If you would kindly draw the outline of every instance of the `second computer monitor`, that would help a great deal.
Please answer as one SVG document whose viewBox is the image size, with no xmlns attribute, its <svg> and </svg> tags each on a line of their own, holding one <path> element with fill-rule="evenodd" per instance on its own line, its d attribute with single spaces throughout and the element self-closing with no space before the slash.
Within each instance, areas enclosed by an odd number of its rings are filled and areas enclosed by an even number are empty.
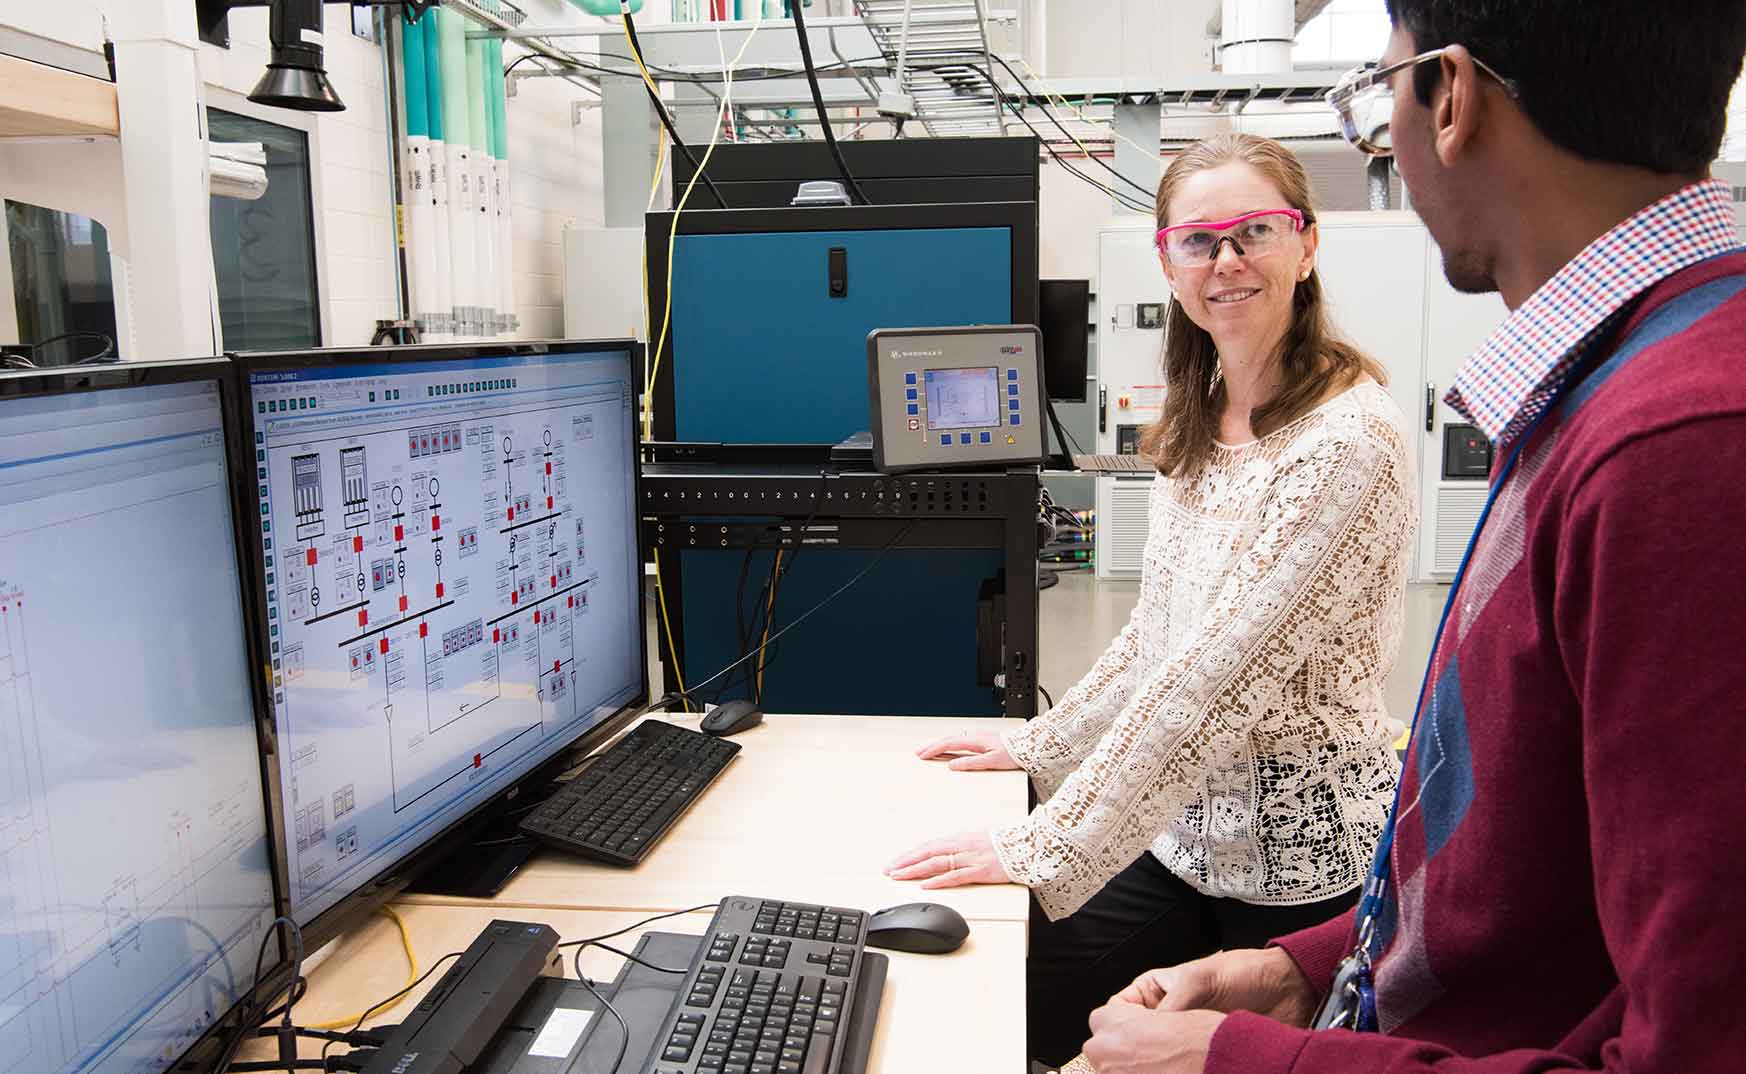
<svg viewBox="0 0 1746 1074">
<path fill-rule="evenodd" d="M 276 768 L 291 915 L 302 924 L 377 886 L 412 855 L 583 735 L 640 702 L 646 689 L 633 429 L 632 343 L 475 350 L 408 348 L 387 352 L 261 356 L 243 359 L 248 390 L 267 648 L 272 662 Z"/>
</svg>

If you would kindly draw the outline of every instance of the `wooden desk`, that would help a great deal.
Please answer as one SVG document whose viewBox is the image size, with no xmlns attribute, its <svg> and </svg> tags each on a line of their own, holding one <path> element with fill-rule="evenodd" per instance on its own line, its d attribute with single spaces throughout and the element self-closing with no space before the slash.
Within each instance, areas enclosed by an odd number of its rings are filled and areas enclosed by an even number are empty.
<svg viewBox="0 0 1746 1074">
<path fill-rule="evenodd" d="M 614 867 L 543 850 L 490 902 L 410 894 L 405 901 L 434 905 L 492 905 L 501 916 L 516 909 L 624 909 L 649 913 L 689 908 L 735 894 L 840 905 L 871 911 L 912 900 L 948 904 L 972 921 L 1027 921 L 1028 890 L 1016 885 L 981 885 L 934 891 L 884 877 L 883 866 L 902 852 L 926 839 L 1018 821 L 1027 811 L 1027 782 L 1023 772 L 952 772 L 941 762 L 919 762 L 913 752 L 931 740 L 964 729 L 995 729 L 1011 725 L 1002 719 L 788 715 L 768 717 L 765 723 L 731 739 L 745 748 L 709 790 L 635 869 Z"/>
<path fill-rule="evenodd" d="M 948 956 L 929 956 L 888 952 L 891 962 L 868 1069 L 870 1074 L 1011 1074 L 1024 1068 L 1024 925 L 1012 921 L 975 922 L 966 945 Z M 294 1008 L 298 1024 L 312 1024 L 356 1014 L 405 985 L 407 968 L 394 925 L 378 914 L 319 953 L 319 962 L 308 969 L 309 991 Z M 397 906 L 407 923 L 422 971 L 447 952 L 463 950 L 494 917 L 546 923 L 566 939 L 606 934 L 649 915 L 645 913 L 592 910 L 511 910 L 503 907 L 402 904 Z M 582 955 L 583 971 L 594 979 L 611 979 L 618 971 L 619 959 L 592 947 Z M 397 1022 L 440 976 L 439 972 L 395 1005 L 380 1012 L 369 1024 Z M 711 916 L 701 912 L 652 924 L 654 930 L 702 934 Z M 246 1059 L 272 1058 L 270 1041 L 254 1041 L 242 1053 Z M 318 1056 L 321 1041 L 303 1043 L 304 1056 Z M 638 933 L 612 941 L 630 949 Z M 626 1060 L 624 1074 L 634 1074 L 634 1057 Z"/>
</svg>

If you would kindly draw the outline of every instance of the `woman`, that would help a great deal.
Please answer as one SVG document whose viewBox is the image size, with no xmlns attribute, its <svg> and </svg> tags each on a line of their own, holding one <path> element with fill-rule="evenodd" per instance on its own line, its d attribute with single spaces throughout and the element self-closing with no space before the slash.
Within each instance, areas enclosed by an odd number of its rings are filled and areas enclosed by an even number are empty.
<svg viewBox="0 0 1746 1074">
<path fill-rule="evenodd" d="M 1229 133 L 1196 144 L 1171 163 L 1156 195 L 1159 251 L 1173 294 L 1164 355 L 1166 388 L 1163 416 L 1142 441 L 1157 467 L 1140 595 L 1131 620 L 1090 672 L 1050 712 L 1007 734 L 967 734 L 934 742 L 918 753 L 962 769 L 1025 769 L 1043 801 L 1023 824 L 928 843 L 894 862 L 887 873 L 932 887 L 1015 881 L 1030 886 L 1045 921 L 1033 912 L 1029 968 L 1031 1052 L 1051 1064 L 1070 1058 L 1087 1036 L 1086 1015 L 1146 969 L 1245 945 L 1326 920 L 1352 905 L 1391 799 L 1397 767 L 1390 745 L 1402 729 L 1384 711 L 1383 690 L 1398 644 L 1409 542 L 1417 524 L 1401 415 L 1382 386 L 1381 367 L 1330 332 L 1314 265 L 1318 239 L 1305 171 L 1286 147 L 1259 137 Z"/>
</svg>

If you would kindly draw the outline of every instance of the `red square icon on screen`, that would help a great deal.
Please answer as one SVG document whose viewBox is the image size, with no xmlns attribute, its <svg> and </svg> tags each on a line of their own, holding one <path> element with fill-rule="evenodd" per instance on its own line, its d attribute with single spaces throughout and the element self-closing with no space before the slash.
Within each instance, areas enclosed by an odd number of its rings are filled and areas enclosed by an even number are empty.
<svg viewBox="0 0 1746 1074">
<path fill-rule="evenodd" d="M 561 661 L 554 660 L 553 673 L 556 674 L 560 673 L 561 667 Z"/>
<path fill-rule="evenodd" d="M 353 547 L 354 553 L 361 553 L 363 546 L 363 540 L 361 536 L 354 536 L 353 543 Z"/>
<path fill-rule="evenodd" d="M 389 640 L 384 636 L 380 641 L 380 652 L 385 655 L 389 652 Z"/>
<path fill-rule="evenodd" d="M 550 576 L 550 585 L 552 588 L 556 588 L 557 582 L 557 577 L 555 574 Z"/>
<path fill-rule="evenodd" d="M 548 476 L 552 473 L 552 464 L 548 461 L 545 465 L 545 471 Z"/>
<path fill-rule="evenodd" d="M 511 596 L 511 601 L 512 605 L 518 604 L 519 596 L 519 591 L 512 591 Z"/>
<path fill-rule="evenodd" d="M 475 753 L 473 760 L 473 765 L 476 769 L 482 766 L 482 754 Z"/>
<path fill-rule="evenodd" d="M 318 556 L 317 550 L 313 547 L 307 549 L 306 558 L 307 564 L 312 567 L 317 564 Z"/>
<path fill-rule="evenodd" d="M 394 538 L 397 543 L 404 540 L 404 530 L 402 525 L 396 524 L 394 531 Z"/>
<path fill-rule="evenodd" d="M 552 509 L 554 504 L 554 497 L 548 496 L 546 500 L 548 509 Z"/>
<path fill-rule="evenodd" d="M 501 640 L 500 630 L 497 628 L 493 628 L 493 644 L 499 644 Z"/>
<path fill-rule="evenodd" d="M 444 597 L 444 583 L 438 582 L 435 587 L 436 597 L 439 601 Z"/>
<path fill-rule="evenodd" d="M 541 613 L 536 610 L 533 614 L 533 620 L 535 624 L 540 623 L 541 619 Z"/>
<path fill-rule="evenodd" d="M 567 598 L 567 606 L 573 608 L 574 606 L 574 596 L 572 595 Z"/>
<path fill-rule="evenodd" d="M 361 609 L 358 614 L 358 623 L 359 627 L 367 626 L 368 620 L 368 613 L 367 609 Z"/>
<path fill-rule="evenodd" d="M 440 515 L 434 514 L 431 517 L 431 530 L 435 532 L 440 530 Z"/>
<path fill-rule="evenodd" d="M 421 622 L 419 626 L 419 637 L 423 638 L 428 636 L 428 628 L 427 624 Z"/>
<path fill-rule="evenodd" d="M 514 508 L 510 507 L 507 511 L 507 519 L 510 523 L 514 521 Z"/>
<path fill-rule="evenodd" d="M 399 597 L 399 610 L 404 613 L 408 607 L 408 597 L 404 594 Z"/>
</svg>

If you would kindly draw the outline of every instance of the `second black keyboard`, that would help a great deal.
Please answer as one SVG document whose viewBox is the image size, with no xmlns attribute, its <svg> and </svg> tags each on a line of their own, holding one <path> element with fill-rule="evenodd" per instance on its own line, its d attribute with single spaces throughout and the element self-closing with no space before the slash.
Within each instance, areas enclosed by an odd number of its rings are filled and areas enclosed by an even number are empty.
<svg viewBox="0 0 1746 1074">
<path fill-rule="evenodd" d="M 537 840 L 560 849 L 613 864 L 634 865 L 641 861 L 691 803 L 717 778 L 741 748 L 738 744 L 685 728 L 654 721 L 640 723 L 520 822 L 520 829 Z"/>
</svg>

